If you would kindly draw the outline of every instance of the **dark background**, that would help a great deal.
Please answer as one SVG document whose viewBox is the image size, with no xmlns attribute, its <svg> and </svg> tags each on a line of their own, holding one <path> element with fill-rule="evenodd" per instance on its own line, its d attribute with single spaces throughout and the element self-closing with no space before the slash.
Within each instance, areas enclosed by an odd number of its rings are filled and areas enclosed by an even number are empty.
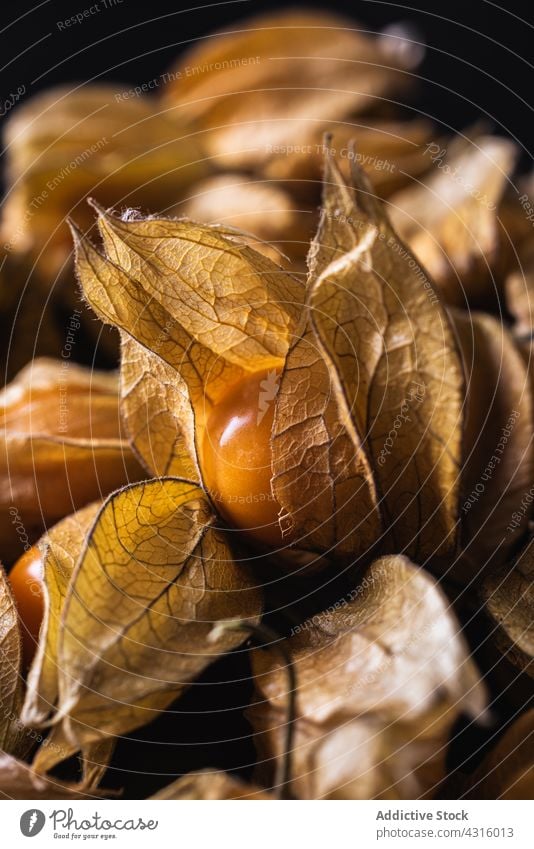
<svg viewBox="0 0 534 849">
<path fill-rule="evenodd" d="M 304 4 L 338 10 L 358 21 L 363 30 L 374 32 L 393 22 L 411 22 L 427 45 L 424 63 L 420 66 L 418 91 L 412 96 L 420 109 L 450 131 L 457 131 L 483 118 L 494 131 L 513 136 L 523 149 L 522 168 L 530 168 L 534 141 L 534 125 L 531 102 L 534 85 L 534 1 L 508 0 L 505 10 L 489 0 L 464 0 L 460 3 L 413 0 L 410 6 L 375 0 L 356 0 L 352 3 L 329 2 Z M 220 27 L 229 26 L 247 16 L 286 5 L 248 0 L 199 5 L 187 12 L 169 0 L 106 0 L 108 7 L 67 30 L 59 30 L 57 23 L 93 5 L 96 0 L 36 0 L 29 2 L 2 0 L 0 23 L 2 42 L 0 54 L 0 102 L 22 85 L 26 87 L 24 102 L 36 92 L 62 82 L 105 80 L 137 86 L 165 72 L 187 44 Z M 231 655 L 210 668 L 173 710 L 119 743 L 113 771 L 104 783 L 124 788 L 126 797 L 146 796 L 181 773 L 204 766 L 218 766 L 248 774 L 256 754 L 241 709 L 250 699 L 249 672 L 244 653 Z M 452 760 L 462 761 L 466 729 L 459 728 Z M 470 733 L 468 749 L 480 752 L 485 740 L 483 732 Z M 475 641 L 483 641 L 478 630 Z"/>
<path fill-rule="evenodd" d="M 26 99 L 39 90 L 58 83 L 101 79 L 139 85 L 165 71 L 186 44 L 219 27 L 226 26 L 256 12 L 301 5 L 337 9 L 359 22 L 363 30 L 375 31 L 396 20 L 414 23 L 428 46 L 419 74 L 421 78 L 417 101 L 420 108 L 455 131 L 483 117 L 498 131 L 514 136 L 525 150 L 523 165 L 528 166 L 534 145 L 534 125 L 531 102 L 534 85 L 534 3 L 530 0 L 506 0 L 506 8 L 488 0 L 469 0 L 441 2 L 414 0 L 406 5 L 382 0 L 362 0 L 299 4 L 242 0 L 211 4 L 193 1 L 191 11 L 170 0 L 105 0 L 109 6 L 66 31 L 59 30 L 56 23 L 92 5 L 96 0 L 22 0 L 1 0 L 0 25 L 2 33 L 0 98 L 4 99 L 22 83 L 27 87 Z"/>
</svg>

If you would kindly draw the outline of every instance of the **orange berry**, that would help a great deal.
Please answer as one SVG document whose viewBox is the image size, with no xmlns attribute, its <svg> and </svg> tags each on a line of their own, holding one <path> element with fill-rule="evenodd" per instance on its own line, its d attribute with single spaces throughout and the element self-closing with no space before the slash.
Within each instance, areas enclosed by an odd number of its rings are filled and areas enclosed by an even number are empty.
<svg viewBox="0 0 534 849">
<path fill-rule="evenodd" d="M 271 491 L 271 433 L 279 374 L 274 370 L 253 373 L 232 386 L 223 400 L 216 405 L 209 414 L 201 448 L 201 465 L 205 484 L 221 516 L 236 528 L 245 531 L 249 538 L 270 547 L 279 547 L 288 543 L 282 537 L 278 522 L 279 506 Z"/>
<path fill-rule="evenodd" d="M 12 568 L 9 574 L 9 580 L 17 606 L 21 624 L 21 631 L 24 663 L 26 667 L 30 665 L 35 653 L 44 612 L 43 586 L 44 572 L 43 556 L 37 546 L 33 546 L 20 557 Z"/>
</svg>

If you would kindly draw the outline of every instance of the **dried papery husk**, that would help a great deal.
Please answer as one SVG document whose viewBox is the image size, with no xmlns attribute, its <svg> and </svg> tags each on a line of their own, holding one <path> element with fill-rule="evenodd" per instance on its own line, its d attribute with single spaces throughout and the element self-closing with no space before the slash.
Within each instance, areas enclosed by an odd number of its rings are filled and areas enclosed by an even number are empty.
<svg viewBox="0 0 534 849">
<path fill-rule="evenodd" d="M 316 209 L 309 204 L 300 203 L 281 185 L 270 179 L 253 179 L 247 174 L 231 173 L 208 178 L 196 184 L 193 195 L 176 209 L 177 213 L 208 224 L 220 223 L 234 227 L 252 235 L 251 246 L 283 265 L 285 257 L 290 258 L 292 270 L 295 263 L 303 261 L 309 248 L 309 243 L 316 226 Z"/>
<path fill-rule="evenodd" d="M 460 799 L 486 799 L 531 800 L 534 789 L 534 710 L 529 710 L 513 722 L 473 774 L 460 787 Z"/>
<path fill-rule="evenodd" d="M 509 563 L 491 570 L 485 578 L 480 591 L 480 596 L 484 605 L 484 610 L 492 625 L 490 639 L 500 652 L 516 667 L 534 678 L 534 665 L 532 661 L 534 656 L 534 566 L 532 542 L 529 542 L 517 557 Z"/>
<path fill-rule="evenodd" d="M 351 162 L 357 162 L 365 171 L 375 191 L 382 197 L 388 196 L 431 168 L 431 162 L 427 153 L 427 146 L 435 140 L 435 131 L 431 124 L 424 120 L 410 121 L 386 121 L 373 116 L 345 123 L 339 122 L 326 127 L 317 127 L 313 124 L 305 125 L 300 143 L 273 153 L 261 169 L 263 175 L 276 180 L 287 181 L 288 189 L 298 197 L 316 198 L 321 187 L 325 148 L 336 151 L 341 169 L 346 179 L 350 179 Z M 325 145 L 325 133 L 330 133 L 334 141 Z"/>
<path fill-rule="evenodd" d="M 35 656 L 29 671 L 22 719 L 29 727 L 44 723 L 56 706 L 58 695 L 58 637 L 61 625 L 61 618 L 73 571 L 82 550 L 86 536 L 101 506 L 101 502 L 96 502 L 67 517 L 51 528 L 38 544 L 43 560 L 43 594 L 44 615 Z M 59 749 L 59 761 L 71 755 L 64 755 L 65 741 L 61 744 L 40 751 L 39 762 L 49 764 L 51 758 L 57 764 L 56 756 Z"/>
<path fill-rule="evenodd" d="M 178 122 L 190 121 L 199 133 L 200 142 L 209 155 L 225 168 L 258 168 L 269 159 L 277 146 L 300 144 L 309 134 L 307 128 L 325 127 L 329 121 L 338 121 L 380 106 L 382 99 L 409 86 L 411 80 L 401 56 L 392 56 L 379 39 L 362 32 L 351 20 L 326 12 L 286 10 L 252 18 L 235 28 L 203 40 L 188 51 L 172 69 L 173 76 L 163 92 L 164 101 Z"/>
<path fill-rule="evenodd" d="M 497 565 L 506 562 L 525 536 L 532 510 L 525 510 L 519 522 L 510 527 L 512 517 L 530 488 L 534 473 L 533 418 L 534 413 L 532 387 L 525 362 L 509 331 L 496 319 L 486 314 L 453 310 L 451 314 L 462 354 L 466 376 L 466 417 L 463 443 L 464 461 L 461 474 L 462 494 L 460 510 L 463 554 L 459 561 L 451 565 L 449 575 L 464 582 L 480 578 L 490 563 Z"/>
<path fill-rule="evenodd" d="M 531 341 L 534 335 L 534 239 L 531 235 L 518 245 L 518 267 L 513 269 L 506 277 L 504 284 L 505 305 L 513 320 L 513 333 L 520 343 L 524 344 L 525 350 L 529 350 Z"/>
<path fill-rule="evenodd" d="M 84 199 L 94 192 L 103 203 L 132 207 L 139 205 L 156 210 L 163 210 L 177 201 L 190 183 L 205 175 L 209 167 L 185 127 L 177 130 L 176 121 L 171 121 L 155 100 L 144 96 L 130 97 L 113 85 L 95 84 L 75 88 L 62 86 L 41 93 L 21 106 L 8 120 L 5 138 L 8 151 L 7 170 L 7 190 L 1 227 L 2 239 L 15 253 L 32 253 L 45 279 L 54 278 L 71 253 L 72 246 L 65 218 L 76 210 L 77 220 L 86 227 L 93 223 Z"/>
<path fill-rule="evenodd" d="M 494 136 L 476 135 L 441 149 L 437 142 L 428 149 L 433 169 L 422 184 L 406 188 L 389 199 L 388 206 L 395 228 L 433 278 L 448 303 L 462 307 L 468 304 L 481 307 L 494 303 L 499 296 L 495 274 L 502 266 L 502 255 L 509 252 L 509 241 L 499 221 L 499 206 L 504 197 L 517 157 L 517 148 L 510 140 Z"/>
<path fill-rule="evenodd" d="M 268 791 L 252 783 L 245 782 L 227 773 L 217 770 L 204 769 L 186 774 L 161 790 L 150 798 L 158 800 L 178 799 L 183 800 L 227 800 L 231 799 L 250 800 L 268 800 L 274 798 Z"/>
<path fill-rule="evenodd" d="M 30 258 L 25 255 L 19 255 L 1 248 L 0 253 L 0 358 L 1 364 L 0 383 L 2 387 L 16 376 L 19 371 L 33 358 L 44 356 L 57 356 L 61 351 L 65 343 L 65 330 L 63 317 L 59 316 L 55 303 L 50 303 L 50 286 L 45 288 Z"/>
<path fill-rule="evenodd" d="M 234 558 L 203 491 L 193 483 L 169 476 L 122 488 L 104 503 L 86 536 L 64 602 L 57 642 L 58 674 L 58 704 L 50 719 L 55 727 L 61 727 L 65 738 L 84 751 L 88 745 L 127 733 L 144 724 L 170 705 L 211 662 L 243 641 L 244 634 L 224 632 L 213 644 L 206 641 L 213 625 L 222 619 L 232 618 L 256 621 L 262 610 L 262 594 L 253 575 Z"/>
<path fill-rule="evenodd" d="M 53 800 L 57 801 L 84 800 L 104 797 L 109 794 L 94 788 L 88 789 L 82 783 L 66 782 L 55 778 L 41 775 L 35 772 L 30 765 L 7 754 L 0 753 L 0 798 L 7 799 L 32 800 Z"/>
<path fill-rule="evenodd" d="M 292 658 L 297 678 L 296 705 L 296 735 L 293 743 L 291 789 L 298 798 L 414 798 L 434 793 L 445 773 L 445 755 L 451 727 L 462 711 L 478 717 L 484 711 L 485 692 L 447 601 L 432 578 L 402 556 L 391 556 L 375 561 L 356 587 L 336 605 L 296 627 L 285 645 Z M 278 647 L 254 650 L 252 660 L 256 694 L 248 715 L 255 731 L 262 777 L 268 783 L 274 764 L 281 756 L 287 718 L 288 683 Z"/>
<path fill-rule="evenodd" d="M 0 394 L 0 465 L 3 512 L 0 532 L 5 560 L 12 560 L 24 550 L 24 546 L 36 540 L 45 529 L 83 505 L 102 497 L 130 480 L 140 480 L 144 473 L 126 438 L 119 409 L 118 376 L 82 367 L 69 360 L 37 359 L 24 368 L 19 374 Z"/>
<path fill-rule="evenodd" d="M 408 551 L 421 562 L 453 551 L 456 543 L 464 392 L 464 375 L 450 321 L 428 277 L 396 235 L 360 168 L 354 171 L 355 188 L 346 183 L 334 159 L 326 157 L 322 218 L 309 255 L 310 272 L 307 301 L 298 335 L 288 353 L 277 396 L 273 429 L 273 491 L 282 508 L 281 527 L 291 527 L 299 546 L 344 558 L 369 558 L 377 544 L 391 551 Z"/>
<path fill-rule="evenodd" d="M 242 237 L 231 237 L 227 231 L 183 219 L 149 219 L 125 222 L 101 210 L 99 224 L 107 253 L 106 257 L 76 230 L 77 268 L 87 300 L 103 320 L 121 328 L 125 339 L 122 388 L 124 415 L 135 447 L 148 469 L 157 472 L 173 470 L 191 480 L 199 477 L 198 449 L 208 414 L 232 384 L 250 373 L 281 367 L 299 317 L 304 296 L 303 283 L 243 242 Z M 155 422 L 168 433 L 159 437 L 154 431 Z M 147 387 L 149 383 L 156 392 L 155 397 Z"/>
<path fill-rule="evenodd" d="M 23 754 L 28 747 L 27 737 L 20 721 L 20 713 L 23 697 L 22 664 L 22 646 L 19 619 L 16 605 L 6 573 L 0 563 L 0 752 L 11 754 Z"/>
</svg>

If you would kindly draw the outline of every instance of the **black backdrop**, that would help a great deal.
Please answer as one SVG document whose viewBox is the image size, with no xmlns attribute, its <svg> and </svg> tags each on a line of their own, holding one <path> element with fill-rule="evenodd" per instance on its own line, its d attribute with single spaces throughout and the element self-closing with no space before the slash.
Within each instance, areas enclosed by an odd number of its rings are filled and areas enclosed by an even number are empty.
<svg viewBox="0 0 534 849">
<path fill-rule="evenodd" d="M 532 110 L 534 43 L 534 3 L 530 0 L 507 0 L 506 9 L 488 0 L 436 2 L 417 0 L 405 5 L 379 0 L 356 0 L 352 3 L 329 0 L 322 4 L 354 17 L 364 29 L 375 31 L 394 21 L 411 21 L 428 45 L 421 69 L 417 102 L 422 110 L 454 132 L 483 117 L 496 131 L 513 136 L 523 148 L 523 169 L 530 168 L 534 141 Z M 25 99 L 44 88 L 58 83 L 99 79 L 138 85 L 166 71 L 184 45 L 206 33 L 257 12 L 285 5 L 251 0 L 207 4 L 185 11 L 169 0 L 97 0 L 106 9 L 65 31 L 57 23 L 92 6 L 96 0 L 45 0 L 30 2 L 3 0 L 0 11 L 1 51 L 1 102 L 21 85 L 26 87 Z M 126 796 L 145 796 L 172 779 L 174 775 L 203 766 L 219 766 L 247 773 L 254 758 L 254 746 L 242 717 L 242 708 L 250 699 L 250 684 L 241 659 L 231 656 L 212 666 L 172 712 L 120 743 L 114 762 L 115 773 L 106 781 L 124 789 Z M 484 732 L 459 728 L 455 749 L 460 750 L 467 734 L 473 747 L 472 735 Z"/>
<path fill-rule="evenodd" d="M 173 0 L 99 0 L 102 11 L 63 31 L 56 23 L 95 4 L 95 0 L 2 0 L 0 15 L 2 37 L 0 94 L 2 98 L 24 83 L 27 95 L 51 85 L 75 80 L 106 79 L 137 85 L 165 71 L 185 44 L 218 27 L 225 26 L 255 12 L 299 3 L 286 4 L 259 0 L 230 0 L 220 3 L 191 2 L 192 9 L 185 11 Z M 505 0 L 501 4 L 487 0 L 409 0 L 405 4 L 378 0 L 330 0 L 299 5 L 333 7 L 356 19 L 364 29 L 376 30 L 393 21 L 412 21 L 428 43 L 425 60 L 420 70 L 421 80 L 417 103 L 435 118 L 456 131 L 482 116 L 498 129 L 515 137 L 529 153 L 534 149 L 534 124 L 531 105 L 534 88 L 534 3 L 530 0 Z"/>
</svg>

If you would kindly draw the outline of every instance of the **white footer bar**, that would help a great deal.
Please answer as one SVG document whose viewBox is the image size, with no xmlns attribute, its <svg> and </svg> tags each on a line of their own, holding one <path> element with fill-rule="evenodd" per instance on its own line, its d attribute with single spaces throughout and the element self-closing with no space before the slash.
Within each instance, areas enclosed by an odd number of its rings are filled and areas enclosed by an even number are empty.
<svg viewBox="0 0 534 849">
<path fill-rule="evenodd" d="M 390 802 L 386 801 L 322 802 L 271 802 L 257 801 L 221 802 L 169 801 L 131 801 L 113 800 L 62 802 L 4 801 L 0 803 L 1 830 L 0 846 L 40 849 L 51 846 L 78 845 L 167 848 L 174 847 L 221 849 L 303 849 L 370 849 L 422 849 L 446 847 L 502 847 L 506 849 L 532 849 L 532 802 L 501 801 L 453 802 Z"/>
</svg>

